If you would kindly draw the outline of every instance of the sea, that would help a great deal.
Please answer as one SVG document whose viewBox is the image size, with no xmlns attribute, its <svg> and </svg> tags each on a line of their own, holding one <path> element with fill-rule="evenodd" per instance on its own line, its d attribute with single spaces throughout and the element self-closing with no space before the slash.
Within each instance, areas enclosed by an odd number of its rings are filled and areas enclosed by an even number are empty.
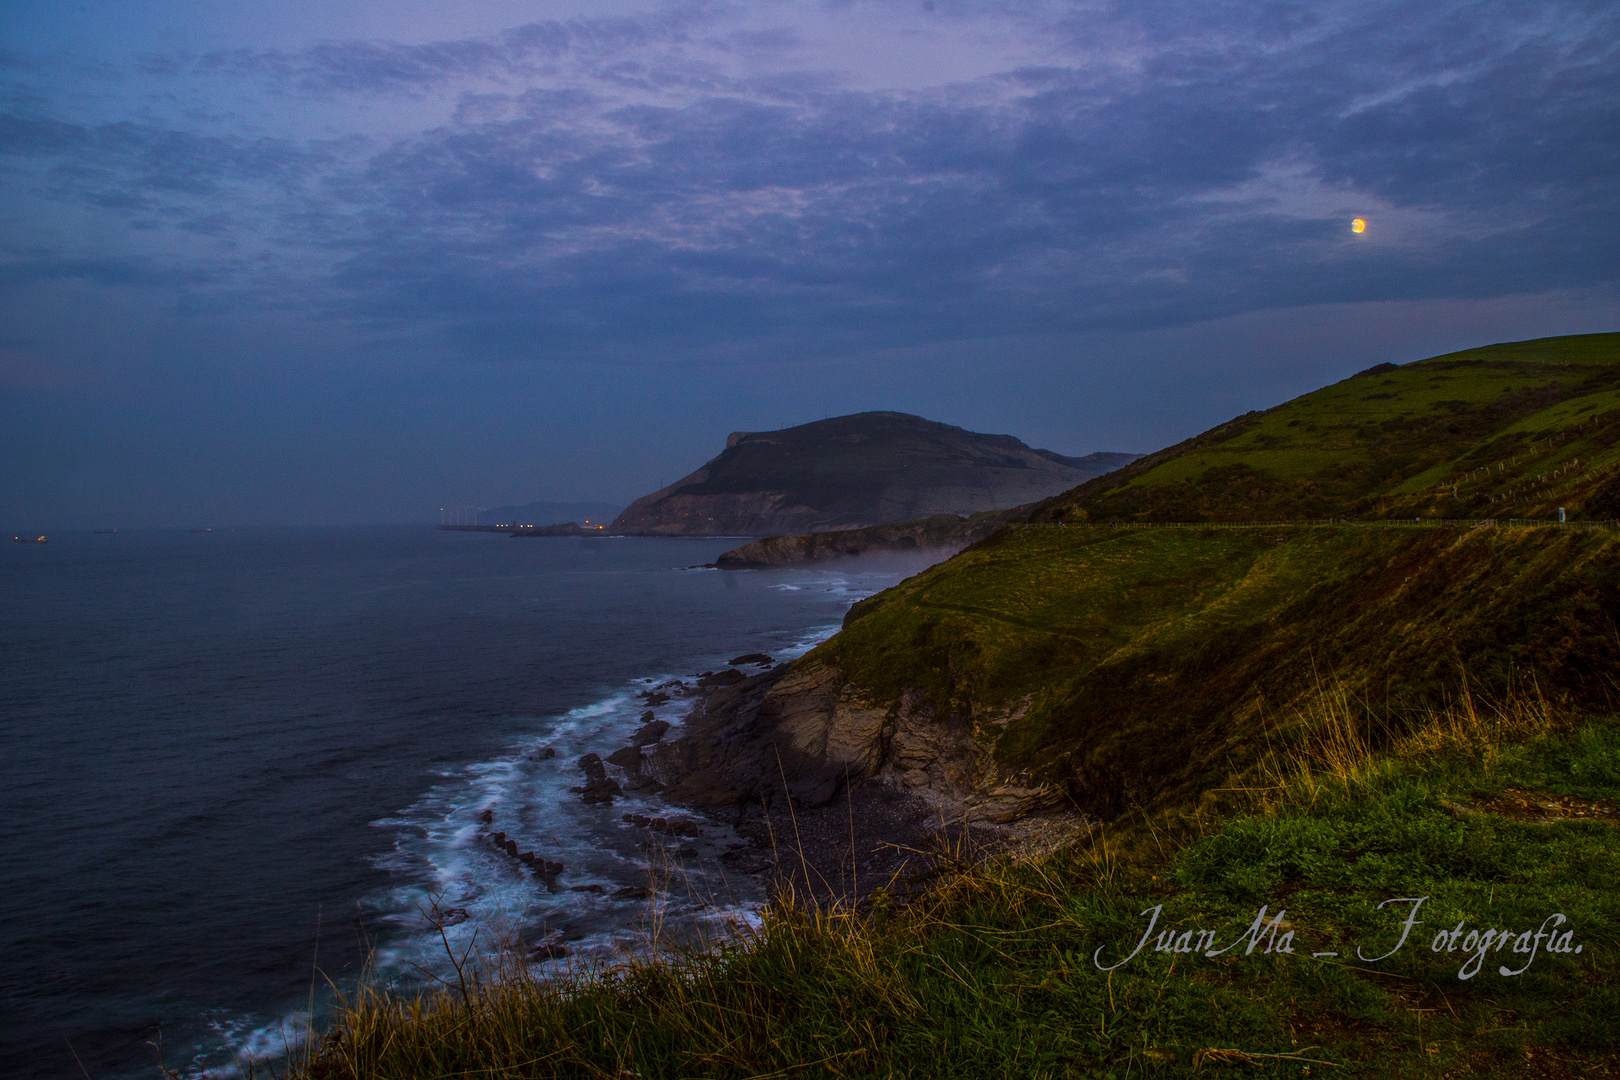
<svg viewBox="0 0 1620 1080">
<path fill-rule="evenodd" d="M 720 857 L 741 844 L 725 822 L 708 821 L 674 847 L 626 817 L 683 816 L 653 796 L 628 794 L 606 807 L 581 801 L 581 755 L 612 752 L 641 724 L 657 687 L 724 668 L 741 653 L 791 660 L 834 633 L 850 604 L 922 568 L 928 560 L 736 572 L 703 568 L 738 539 L 540 538 L 444 531 L 425 526 L 62 533 L 0 551 L 0 862 L 6 882 L 0 916 L 0 1075 L 54 1078 L 230 1077 L 277 1067 L 362 986 L 413 993 L 453 983 L 458 966 L 521 964 L 538 975 L 608 963 L 654 948 L 714 944 L 755 924 L 762 883 Z M 548 881 L 489 842 L 496 829 L 565 870 Z M 692 700 L 675 696 L 651 710 L 677 733 Z M 531 962 L 534 948 L 560 943 L 568 957 Z"/>
</svg>

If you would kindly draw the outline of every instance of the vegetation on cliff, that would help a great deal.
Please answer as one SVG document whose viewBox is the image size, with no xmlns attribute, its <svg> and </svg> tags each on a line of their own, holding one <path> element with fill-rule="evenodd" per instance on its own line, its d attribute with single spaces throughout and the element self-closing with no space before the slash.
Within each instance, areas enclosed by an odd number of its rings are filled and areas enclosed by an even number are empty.
<svg viewBox="0 0 1620 1080">
<path fill-rule="evenodd" d="M 1559 507 L 1590 520 L 1620 516 L 1620 332 L 1533 340 L 1470 350 L 1398 366 L 1386 364 L 1265 411 L 1249 413 L 1049 500 L 1033 512 L 1032 521 L 1228 521 L 1366 517 L 1522 518 L 1555 516 Z"/>
<path fill-rule="evenodd" d="M 1398 734 L 1408 715 L 1475 687 L 1500 696 L 1528 690 L 1581 709 L 1608 709 L 1617 690 L 1615 610 L 1620 610 L 1620 542 L 1607 503 L 1620 484 L 1620 333 L 1494 346 L 1397 367 L 1385 365 L 1262 413 L 1246 416 L 1055 498 L 955 557 L 853 608 L 842 632 L 800 662 L 832 665 L 867 702 L 916 712 L 919 701 L 942 722 L 971 725 L 985 785 L 1012 780 L 1051 787 L 1080 809 L 1103 816 L 1238 783 L 1268 740 L 1292 738 L 1282 718 L 1297 712 L 1323 679 L 1337 679 L 1372 703 L 1381 725 Z M 1437 522 L 1438 513 L 1478 512 L 1489 524 Z M 1315 517 L 1317 522 L 1222 528 L 1263 519 Z M 1559 505 L 1574 519 L 1603 518 L 1602 523 L 1550 525 Z M 1513 523 L 1509 513 L 1546 512 L 1540 523 Z"/>
<path fill-rule="evenodd" d="M 1522 341 L 1442 356 L 1402 366 L 1383 364 L 1329 387 L 1262 412 L 1250 413 L 1032 506 L 1016 508 L 1007 518 L 1038 522 L 1238 522 L 1339 518 L 1553 518 L 1562 509 L 1570 519 L 1613 520 L 1620 512 L 1620 333 Z M 818 561 L 839 550 L 874 551 L 890 547 L 882 534 L 860 530 L 830 535 L 812 548 L 799 536 L 779 537 L 729 553 L 735 566 Z"/>
<path fill-rule="evenodd" d="M 974 740 L 1003 774 L 1028 773 L 1035 782 L 1061 786 L 1079 808 L 1100 817 L 1237 783 L 1268 744 L 1297 738 L 1289 722 L 1327 681 L 1337 681 L 1368 702 L 1380 725 L 1398 734 L 1407 718 L 1471 688 L 1498 695 L 1530 690 L 1578 708 L 1607 709 L 1617 688 L 1615 611 L 1620 611 L 1620 533 L 1607 526 L 1453 528 L 1406 524 L 1239 527 L 1017 526 L 851 609 L 844 630 L 801 661 L 834 665 L 869 702 L 923 697 L 943 724 L 955 716 L 975 725 Z"/>
<path fill-rule="evenodd" d="M 1270 758 L 1267 779 L 1227 818 L 1187 814 L 1132 815 L 1076 847 L 1039 862 L 941 860 L 941 888 L 907 908 L 807 912 L 779 904 L 750 938 L 704 954 L 649 956 L 559 982 L 540 982 L 521 969 L 420 1000 L 365 993 L 295 1072 L 312 1080 L 452 1077 L 772 1077 L 1045 1078 L 1203 1075 L 1229 1065 L 1259 1076 L 1427 1077 L 1450 1076 L 1620 1076 L 1610 1025 L 1620 1006 L 1614 951 L 1620 944 L 1620 903 L 1611 886 L 1620 869 L 1614 801 L 1620 797 L 1620 726 L 1612 721 L 1562 722 L 1538 702 L 1508 703 L 1497 712 L 1464 707 L 1431 714 L 1383 754 L 1361 736 L 1367 725 L 1348 698 L 1331 692 L 1318 701 L 1309 748 Z M 1570 934 L 1515 953 L 1522 936 L 1548 927 Z M 1512 944 L 1487 952 L 1477 944 L 1486 930 Z M 1412 902 L 1381 903 L 1424 897 L 1400 946 Z M 1207 949 L 1191 950 L 1200 931 L 1214 935 Z M 1155 933 L 1133 957 L 1151 917 Z"/>
</svg>

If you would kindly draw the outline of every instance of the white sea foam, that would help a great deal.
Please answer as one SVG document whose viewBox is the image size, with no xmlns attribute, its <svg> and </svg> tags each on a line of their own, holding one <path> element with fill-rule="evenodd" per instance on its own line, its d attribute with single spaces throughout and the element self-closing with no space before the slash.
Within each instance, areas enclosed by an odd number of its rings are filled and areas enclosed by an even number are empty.
<svg viewBox="0 0 1620 1080">
<path fill-rule="evenodd" d="M 585 753 L 615 750 L 648 712 L 677 726 L 692 702 L 684 696 L 650 709 L 640 693 L 679 678 L 668 672 L 638 678 L 633 685 L 555 718 L 538 718 L 501 756 L 471 763 L 434 786 L 415 804 L 372 823 L 396 831 L 392 850 L 378 863 L 406 882 L 368 900 L 370 920 L 382 930 L 372 969 L 383 978 L 444 977 L 465 958 L 492 965 L 523 956 L 529 946 L 561 936 L 573 957 L 607 960 L 644 944 L 655 934 L 717 938 L 748 924 L 762 893 L 757 880 L 726 875 L 717 855 L 742 842 L 724 825 L 704 823 L 701 837 L 666 839 L 624 822 L 626 813 L 690 818 L 653 797 L 626 793 L 611 806 L 586 806 L 570 789 L 584 782 L 577 760 Z M 566 864 L 554 890 L 525 866 L 496 849 L 487 837 L 499 829 L 542 859 Z M 655 900 L 614 899 L 614 891 L 641 886 L 655 889 Z M 779 653 L 795 656 L 809 645 L 801 639 Z M 487 827 L 478 819 L 486 810 L 494 816 Z"/>
<path fill-rule="evenodd" d="M 529 968 L 537 976 L 563 975 L 583 964 L 606 963 L 674 943 L 709 945 L 759 928 L 763 887 L 758 878 L 729 872 L 717 856 L 743 842 L 725 825 L 704 821 L 700 838 L 663 838 L 624 821 L 625 814 L 698 820 L 655 797 L 627 792 L 610 806 L 586 806 L 571 789 L 584 783 L 578 760 L 586 753 L 607 754 L 623 744 L 648 711 L 678 731 L 693 699 L 681 696 L 651 708 L 642 693 L 680 679 L 691 688 L 694 672 L 727 667 L 726 656 L 694 659 L 692 671 L 648 673 L 592 702 L 558 715 L 521 719 L 504 752 L 437 773 L 434 784 L 413 803 L 371 823 L 394 834 L 390 849 L 375 861 L 396 883 L 364 899 L 363 917 L 376 942 L 369 973 L 375 984 L 408 991 L 453 977 L 456 964 L 495 966 L 526 962 L 533 944 L 561 940 L 570 956 Z M 269 1024 L 218 1027 L 234 1061 L 194 1075 L 236 1076 L 251 1063 L 279 1058 L 307 1037 L 307 1016 L 296 1012 Z M 819 592 L 851 602 L 893 582 L 893 574 L 836 574 L 806 569 L 773 586 L 787 592 Z M 796 659 L 836 633 L 841 624 L 831 621 L 736 649 L 768 651 L 777 662 Z M 541 858 L 566 864 L 553 892 L 529 869 L 494 847 L 487 836 L 499 829 Z M 615 890 L 655 886 L 652 899 L 614 899 Z M 484 811 L 493 811 L 492 825 L 479 821 Z M 573 891 L 595 885 L 601 892 Z"/>
<path fill-rule="evenodd" d="M 298 1052 L 309 1041 L 310 1019 L 307 1011 L 292 1011 L 268 1024 L 257 1022 L 253 1017 L 239 1016 L 213 1018 L 208 1025 L 216 1035 L 217 1045 L 196 1051 L 183 1074 L 197 1080 L 228 1080 L 246 1075 L 253 1067 L 282 1060 Z M 221 1048 L 228 1060 L 219 1062 Z"/>
</svg>

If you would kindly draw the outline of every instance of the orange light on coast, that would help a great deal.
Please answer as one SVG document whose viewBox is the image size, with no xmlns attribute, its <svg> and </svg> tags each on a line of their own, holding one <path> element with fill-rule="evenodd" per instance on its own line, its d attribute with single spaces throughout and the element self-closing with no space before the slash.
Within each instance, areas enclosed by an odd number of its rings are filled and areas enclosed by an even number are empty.
<svg viewBox="0 0 1620 1080">
<path fill-rule="evenodd" d="M 1358 234 L 1363 233 L 1366 228 L 1366 221 L 1358 217 L 1353 220 L 1351 224 L 1351 231 Z"/>
</svg>

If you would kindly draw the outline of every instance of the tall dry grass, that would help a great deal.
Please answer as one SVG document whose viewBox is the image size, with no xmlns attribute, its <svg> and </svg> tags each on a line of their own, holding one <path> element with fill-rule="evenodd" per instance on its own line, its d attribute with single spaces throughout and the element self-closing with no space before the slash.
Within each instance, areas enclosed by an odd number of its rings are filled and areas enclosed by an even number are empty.
<svg viewBox="0 0 1620 1080">
<path fill-rule="evenodd" d="M 1574 719 L 1559 712 L 1533 682 L 1501 697 L 1484 697 L 1470 689 L 1465 679 L 1456 695 L 1439 706 L 1398 713 L 1380 709 L 1338 680 L 1319 681 L 1315 696 L 1292 718 L 1284 745 L 1269 747 L 1254 771 L 1255 782 L 1247 786 L 1259 810 L 1272 810 L 1286 805 L 1311 804 L 1325 795 L 1354 796 L 1403 762 L 1454 761 L 1490 770 L 1506 746 L 1569 727 Z"/>
<path fill-rule="evenodd" d="M 408 996 L 367 986 L 340 998 L 336 1023 L 292 1064 L 291 1075 L 309 1080 L 582 1077 L 622 1080 L 659 1075 L 757 1077 L 882 1075 L 894 1071 L 893 1046 L 934 1024 L 941 1001 L 953 1002 L 954 1014 L 1005 1023 L 985 996 L 998 993 L 965 958 L 1027 955 L 1030 940 L 1076 941 L 1084 932 L 1082 911 L 1113 896 L 1154 888 L 1181 847 L 1220 827 L 1220 821 L 1176 819 L 1183 809 L 1121 821 L 1050 857 L 1028 862 L 980 858 L 965 845 L 939 850 L 934 888 L 901 907 L 890 907 L 881 891 L 865 905 L 799 903 L 789 890 L 763 912 L 760 922 L 719 940 L 667 941 L 655 932 L 644 948 L 608 964 L 575 963 L 559 977 L 537 975 L 513 949 L 490 969 L 460 971 L 437 992 Z M 1311 702 L 1277 731 L 1273 744 L 1235 790 L 1246 794 L 1248 812 L 1283 810 L 1373 794 L 1385 776 L 1433 760 L 1488 767 L 1512 744 L 1565 727 L 1567 721 L 1536 689 L 1500 699 L 1486 699 L 1464 688 L 1440 707 L 1391 716 L 1338 682 L 1323 682 Z"/>
</svg>

